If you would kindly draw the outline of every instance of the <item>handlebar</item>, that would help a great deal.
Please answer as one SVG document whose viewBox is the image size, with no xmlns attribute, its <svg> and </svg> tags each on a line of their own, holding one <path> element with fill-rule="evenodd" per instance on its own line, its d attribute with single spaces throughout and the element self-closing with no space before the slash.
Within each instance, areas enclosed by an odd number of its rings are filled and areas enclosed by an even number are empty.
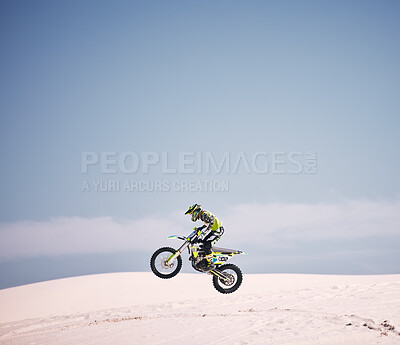
<svg viewBox="0 0 400 345">
<path fill-rule="evenodd" d="M 199 235 L 199 231 L 203 230 L 206 226 L 207 225 L 203 225 L 203 226 L 197 228 L 195 227 L 193 232 L 187 237 L 185 239 L 190 241 L 191 243 L 194 239 L 196 241 L 198 238 L 200 234 Z"/>
</svg>

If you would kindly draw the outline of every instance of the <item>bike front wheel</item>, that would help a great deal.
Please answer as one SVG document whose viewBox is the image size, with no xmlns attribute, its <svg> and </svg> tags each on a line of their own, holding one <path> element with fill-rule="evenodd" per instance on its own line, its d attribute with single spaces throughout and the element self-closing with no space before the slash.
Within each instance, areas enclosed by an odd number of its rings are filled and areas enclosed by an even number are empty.
<svg viewBox="0 0 400 345">
<path fill-rule="evenodd" d="M 157 276 L 163 279 L 168 279 L 176 276 L 179 272 L 182 266 L 182 259 L 179 255 L 173 262 L 168 265 L 167 260 L 177 251 L 170 247 L 164 247 L 157 250 L 152 256 L 150 262 L 150 266 L 153 273 Z"/>
</svg>

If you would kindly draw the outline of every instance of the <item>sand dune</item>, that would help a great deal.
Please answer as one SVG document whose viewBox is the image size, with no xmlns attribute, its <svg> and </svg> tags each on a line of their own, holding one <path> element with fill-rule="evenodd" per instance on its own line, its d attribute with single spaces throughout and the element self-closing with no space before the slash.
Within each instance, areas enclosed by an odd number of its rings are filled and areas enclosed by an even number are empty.
<svg viewBox="0 0 400 345">
<path fill-rule="evenodd" d="M 162 280 L 149 273 L 115 273 L 62 279 L 0 290 L 0 344 L 175 344 L 179 343 L 194 344 L 388 344 L 400 344 L 400 275 L 360 276 L 293 275 L 281 274 L 245 275 L 243 284 L 238 291 L 230 295 L 223 295 L 214 290 L 210 276 L 199 274 L 180 274 L 171 280 Z"/>
</svg>

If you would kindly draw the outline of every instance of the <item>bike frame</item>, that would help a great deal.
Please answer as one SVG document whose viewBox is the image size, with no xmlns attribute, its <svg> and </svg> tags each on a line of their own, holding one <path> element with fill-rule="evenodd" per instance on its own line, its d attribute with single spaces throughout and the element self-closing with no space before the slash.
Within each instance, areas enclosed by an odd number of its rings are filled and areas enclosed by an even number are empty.
<svg viewBox="0 0 400 345">
<path fill-rule="evenodd" d="M 167 265 L 172 265 L 173 261 L 187 248 L 190 256 L 194 258 L 198 257 L 198 247 L 196 244 L 203 232 L 202 231 L 203 227 L 199 228 L 194 228 L 194 231 L 187 237 L 174 235 L 166 237 L 169 239 L 179 239 L 185 241 L 178 250 L 168 258 L 167 262 L 166 260 Z M 237 251 L 237 253 L 222 254 L 221 252 L 213 252 L 213 261 L 216 267 L 216 268 L 209 271 L 212 274 L 222 279 L 227 279 L 222 272 L 217 270 L 218 266 L 224 264 L 235 255 L 246 255 L 247 253 L 241 251 Z"/>
</svg>

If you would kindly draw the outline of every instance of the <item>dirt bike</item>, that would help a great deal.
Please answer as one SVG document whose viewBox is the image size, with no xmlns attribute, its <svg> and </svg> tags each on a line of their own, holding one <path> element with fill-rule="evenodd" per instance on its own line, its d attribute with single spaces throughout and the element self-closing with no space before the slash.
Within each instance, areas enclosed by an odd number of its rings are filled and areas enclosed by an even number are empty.
<svg viewBox="0 0 400 345">
<path fill-rule="evenodd" d="M 181 269 L 182 265 L 182 259 L 181 254 L 187 247 L 192 267 L 197 271 L 213 275 L 213 284 L 216 290 L 224 294 L 232 293 L 238 289 L 242 282 L 243 277 L 240 268 L 233 264 L 225 263 L 235 255 L 248 255 L 245 252 L 238 250 L 225 249 L 225 248 L 212 247 L 213 261 L 215 268 L 207 271 L 205 253 L 201 240 L 202 230 L 206 227 L 204 226 L 197 228 L 195 227 L 193 232 L 187 237 L 174 235 L 167 237 L 167 239 L 179 239 L 184 241 L 183 245 L 177 250 L 170 247 L 163 247 L 154 252 L 150 261 L 150 266 L 154 274 L 160 278 L 167 279 L 171 278 L 177 275 Z"/>
</svg>

